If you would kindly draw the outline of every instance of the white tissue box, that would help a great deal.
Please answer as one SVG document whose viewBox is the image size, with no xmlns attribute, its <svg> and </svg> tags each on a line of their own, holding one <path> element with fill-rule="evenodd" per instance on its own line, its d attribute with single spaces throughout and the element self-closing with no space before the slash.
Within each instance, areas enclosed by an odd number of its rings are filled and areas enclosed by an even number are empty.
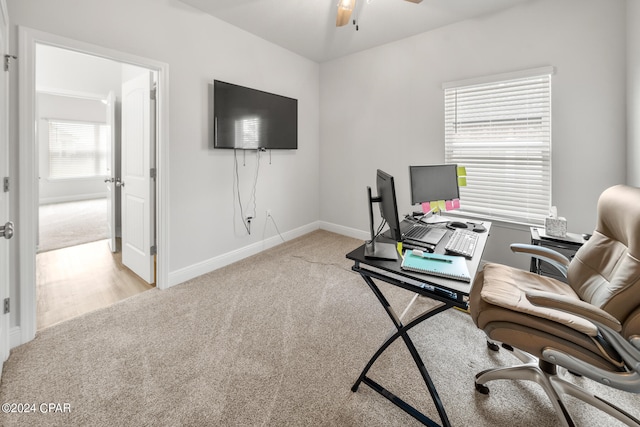
<svg viewBox="0 0 640 427">
<path fill-rule="evenodd" d="M 545 220 L 545 230 L 546 234 L 556 237 L 566 237 L 567 229 L 566 219 L 563 217 L 553 218 L 548 216 Z"/>
</svg>

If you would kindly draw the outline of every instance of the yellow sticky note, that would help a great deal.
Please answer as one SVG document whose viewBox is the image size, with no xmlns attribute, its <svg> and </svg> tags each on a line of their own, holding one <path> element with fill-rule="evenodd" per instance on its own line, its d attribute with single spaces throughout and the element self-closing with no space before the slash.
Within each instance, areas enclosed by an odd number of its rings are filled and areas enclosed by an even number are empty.
<svg viewBox="0 0 640 427">
<path fill-rule="evenodd" d="M 446 202 L 444 200 L 440 200 L 436 203 L 438 203 L 438 208 L 442 211 L 446 211 Z"/>
<path fill-rule="evenodd" d="M 403 246 L 402 242 L 397 242 L 397 250 L 398 252 L 402 257 L 403 253 Z"/>
<path fill-rule="evenodd" d="M 459 176 L 458 179 L 458 186 L 463 187 L 467 185 L 467 181 L 466 176 Z"/>
<path fill-rule="evenodd" d="M 467 175 L 466 171 L 466 167 L 462 166 L 458 166 L 457 169 L 457 176 L 462 177 L 466 177 Z"/>
</svg>

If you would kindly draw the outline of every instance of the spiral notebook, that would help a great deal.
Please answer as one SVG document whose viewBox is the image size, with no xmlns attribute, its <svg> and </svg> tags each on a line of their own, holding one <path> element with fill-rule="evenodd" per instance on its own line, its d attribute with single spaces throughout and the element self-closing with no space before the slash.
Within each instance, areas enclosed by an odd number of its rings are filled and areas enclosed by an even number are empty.
<svg viewBox="0 0 640 427">
<path fill-rule="evenodd" d="M 466 282 L 470 282 L 471 280 L 467 265 L 464 257 L 458 256 L 443 255 L 434 253 L 426 253 L 423 255 L 417 255 L 410 251 L 406 251 L 400 268 L 407 270 Z"/>
</svg>

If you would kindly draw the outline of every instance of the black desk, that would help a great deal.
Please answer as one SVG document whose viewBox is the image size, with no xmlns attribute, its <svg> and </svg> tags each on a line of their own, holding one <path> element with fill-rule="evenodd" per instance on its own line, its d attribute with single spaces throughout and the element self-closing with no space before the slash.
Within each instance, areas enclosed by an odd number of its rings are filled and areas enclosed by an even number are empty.
<svg viewBox="0 0 640 427">
<path fill-rule="evenodd" d="M 471 284 L 459 281 L 406 271 L 400 269 L 401 261 L 378 260 L 364 257 L 364 244 L 345 256 L 355 262 L 351 270 L 358 272 L 376 296 L 394 325 L 396 330 L 380 347 L 372 356 L 352 388 L 353 392 L 357 391 L 360 383 L 364 383 L 425 425 L 430 426 L 440 425 L 366 375 L 368 371 L 383 352 L 398 338 L 402 338 L 410 353 L 428 389 L 442 422 L 442 426 L 451 426 L 435 386 L 416 348 L 408 334 L 408 331 L 425 320 L 452 307 L 467 309 Z M 405 325 L 393 309 L 373 279 L 380 280 L 418 294 L 441 302 L 442 304 L 429 309 L 410 320 Z M 478 270 L 491 227 L 491 223 L 483 222 L 488 232 L 479 234 L 478 245 L 471 260 L 466 260 L 472 280 Z M 444 253 L 443 247 L 449 237 L 449 232 L 436 248 L 435 253 Z"/>
</svg>

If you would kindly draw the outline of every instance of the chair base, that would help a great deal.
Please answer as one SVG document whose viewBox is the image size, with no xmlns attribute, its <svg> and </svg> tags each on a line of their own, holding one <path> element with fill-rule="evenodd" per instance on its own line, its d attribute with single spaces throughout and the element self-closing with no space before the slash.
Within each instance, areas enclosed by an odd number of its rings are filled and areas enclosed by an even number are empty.
<svg viewBox="0 0 640 427">
<path fill-rule="evenodd" d="M 490 381 L 501 379 L 507 379 L 526 380 L 535 382 L 541 386 L 549 398 L 562 425 L 566 427 L 575 427 L 575 424 L 566 408 L 561 396 L 564 394 L 569 395 L 595 407 L 629 426 L 640 427 L 640 421 L 623 410 L 571 383 L 558 376 L 556 365 L 543 360 L 539 360 L 533 356 L 518 349 L 503 345 L 504 348 L 512 352 L 512 354 L 522 361 L 523 365 L 485 370 L 477 374 L 475 381 L 476 390 L 483 394 L 489 394 L 489 389 L 485 384 Z"/>
</svg>

